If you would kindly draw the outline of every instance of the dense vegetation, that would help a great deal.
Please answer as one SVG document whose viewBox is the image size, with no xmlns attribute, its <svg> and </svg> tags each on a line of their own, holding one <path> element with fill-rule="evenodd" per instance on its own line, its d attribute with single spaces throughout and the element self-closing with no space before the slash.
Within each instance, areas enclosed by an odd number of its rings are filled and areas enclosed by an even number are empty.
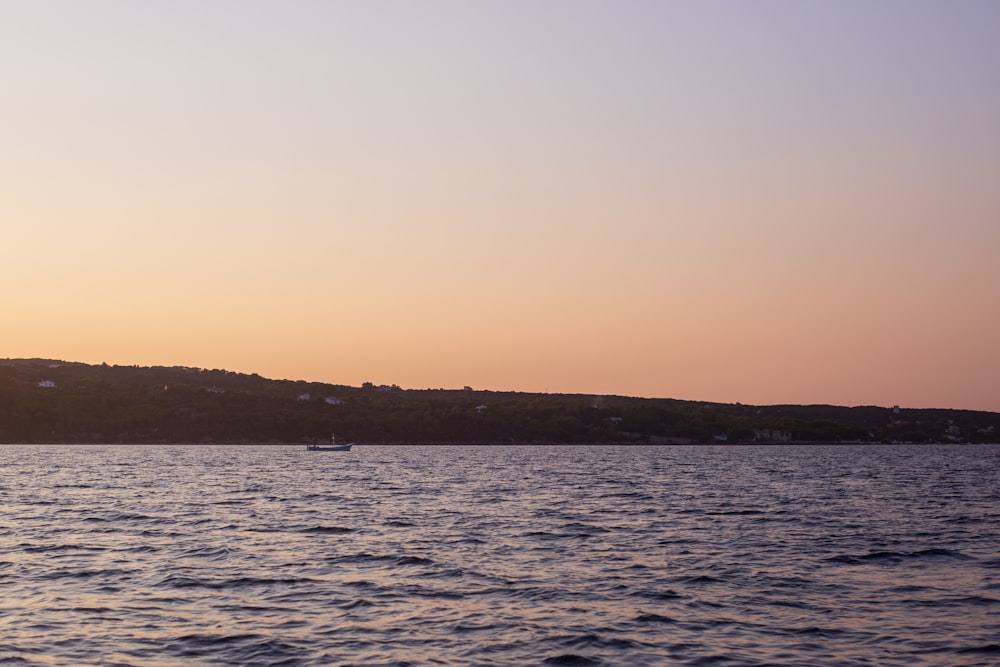
<svg viewBox="0 0 1000 667">
<path fill-rule="evenodd" d="M 77 443 L 96 442 L 171 443 L 306 442 L 326 438 L 335 430 L 340 441 L 407 443 L 530 442 L 585 443 L 616 442 L 659 443 L 764 441 L 790 438 L 798 442 L 864 441 L 869 442 L 995 442 L 1000 422 L 998 413 L 936 409 L 898 410 L 882 407 L 792 406 L 755 406 L 609 396 L 548 394 L 462 390 L 411 390 L 367 384 L 360 387 L 268 379 L 256 375 L 183 367 L 107 366 L 32 359 L 0 361 L 0 443 Z"/>
</svg>

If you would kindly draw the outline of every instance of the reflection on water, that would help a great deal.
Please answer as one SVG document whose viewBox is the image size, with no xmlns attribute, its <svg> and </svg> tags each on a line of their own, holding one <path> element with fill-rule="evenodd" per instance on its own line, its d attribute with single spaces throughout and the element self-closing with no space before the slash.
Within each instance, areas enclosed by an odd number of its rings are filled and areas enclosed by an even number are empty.
<svg viewBox="0 0 1000 667">
<path fill-rule="evenodd" d="M 987 665 L 1000 660 L 1000 447 L 358 447 L 347 453 L 310 453 L 291 447 L 1 446 L 0 465 L 0 661 L 21 664 L 177 665 L 480 664 Z"/>
</svg>

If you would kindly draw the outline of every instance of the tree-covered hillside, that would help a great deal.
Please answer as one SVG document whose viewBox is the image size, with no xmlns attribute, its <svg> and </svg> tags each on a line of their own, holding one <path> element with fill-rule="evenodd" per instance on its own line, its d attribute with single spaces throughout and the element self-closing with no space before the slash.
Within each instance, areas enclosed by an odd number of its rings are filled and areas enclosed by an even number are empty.
<svg viewBox="0 0 1000 667">
<path fill-rule="evenodd" d="M 882 407 L 792 406 L 754 406 L 626 397 L 457 390 L 406 390 L 393 386 L 349 386 L 281 380 L 224 371 L 193 368 L 91 365 L 59 361 L 0 359 L 0 443 L 80 443 L 93 442 L 172 443 L 306 442 L 328 438 L 335 430 L 340 441 L 405 443 L 518 442 L 595 443 L 610 442 L 656 443 L 781 441 L 816 442 L 856 441 L 875 442 L 994 442 L 1000 425 L 1000 414 L 974 411 L 893 409 Z"/>
</svg>

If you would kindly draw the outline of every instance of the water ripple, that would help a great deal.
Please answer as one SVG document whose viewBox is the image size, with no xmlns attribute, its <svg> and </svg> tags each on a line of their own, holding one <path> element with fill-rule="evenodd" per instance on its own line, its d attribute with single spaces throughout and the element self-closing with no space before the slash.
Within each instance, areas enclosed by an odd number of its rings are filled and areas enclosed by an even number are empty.
<svg viewBox="0 0 1000 667">
<path fill-rule="evenodd" d="M 511 665 L 968 665 L 995 664 L 1000 633 L 1000 447 L 364 447 L 331 456 L 278 447 L 1 446 L 0 451 L 0 663 L 15 665 Z"/>
</svg>

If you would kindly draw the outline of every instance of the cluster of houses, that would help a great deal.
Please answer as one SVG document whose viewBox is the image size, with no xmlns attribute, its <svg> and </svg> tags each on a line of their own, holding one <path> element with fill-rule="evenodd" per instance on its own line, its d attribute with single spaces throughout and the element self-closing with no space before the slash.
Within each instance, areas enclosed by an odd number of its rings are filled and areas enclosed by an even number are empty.
<svg viewBox="0 0 1000 667">
<path fill-rule="evenodd" d="M 324 402 L 329 405 L 335 405 L 333 406 L 343 405 L 344 402 L 340 399 L 332 396 L 324 397 Z M 308 401 L 312 400 L 310 393 L 304 393 L 297 396 L 297 401 Z"/>
<path fill-rule="evenodd" d="M 792 435 L 791 431 L 774 429 L 753 429 L 754 441 L 766 443 L 789 443 L 793 441 Z"/>
</svg>

